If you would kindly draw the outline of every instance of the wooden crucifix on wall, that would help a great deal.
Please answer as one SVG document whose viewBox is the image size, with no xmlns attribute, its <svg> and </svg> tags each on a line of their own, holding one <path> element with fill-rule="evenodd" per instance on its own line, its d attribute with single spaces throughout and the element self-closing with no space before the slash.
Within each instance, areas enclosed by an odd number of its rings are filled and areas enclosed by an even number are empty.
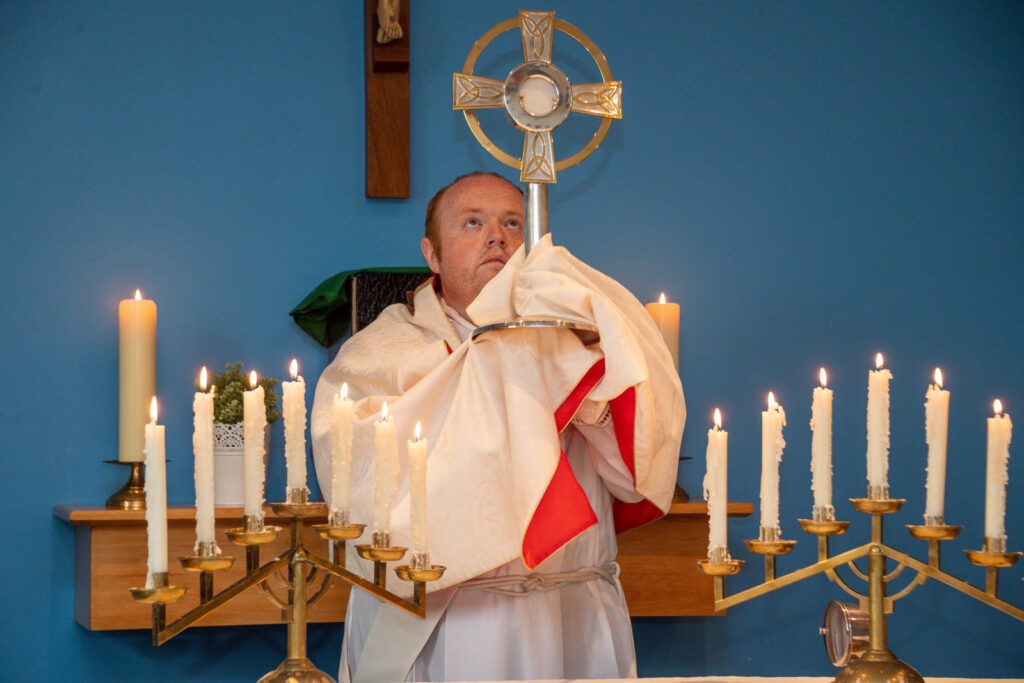
<svg viewBox="0 0 1024 683">
<path fill-rule="evenodd" d="M 410 171 L 409 152 L 410 130 L 409 107 L 409 0 L 364 0 L 365 10 L 365 185 L 366 197 L 409 197 Z"/>
</svg>

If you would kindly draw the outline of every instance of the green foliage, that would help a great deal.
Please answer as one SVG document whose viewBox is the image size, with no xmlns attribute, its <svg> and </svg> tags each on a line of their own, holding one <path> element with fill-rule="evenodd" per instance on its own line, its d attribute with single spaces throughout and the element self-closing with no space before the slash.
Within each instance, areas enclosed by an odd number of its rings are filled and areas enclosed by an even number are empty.
<svg viewBox="0 0 1024 683">
<path fill-rule="evenodd" d="M 209 382 L 217 388 L 214 399 L 214 422 L 229 424 L 241 422 L 243 418 L 243 392 L 249 388 L 248 378 L 242 374 L 242 362 L 227 363 L 222 373 L 213 375 Z M 264 388 L 267 423 L 275 422 L 281 416 L 276 409 L 278 398 L 275 388 L 278 383 L 276 378 L 260 376 L 257 383 Z"/>
</svg>

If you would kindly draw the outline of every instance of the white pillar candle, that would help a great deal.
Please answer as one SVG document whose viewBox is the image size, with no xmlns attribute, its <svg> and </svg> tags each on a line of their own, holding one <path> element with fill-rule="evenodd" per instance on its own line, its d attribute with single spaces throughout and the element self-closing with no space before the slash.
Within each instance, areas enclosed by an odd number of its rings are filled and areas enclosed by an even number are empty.
<svg viewBox="0 0 1024 683">
<path fill-rule="evenodd" d="M 924 515 L 926 523 L 935 524 L 942 524 L 944 515 L 944 501 L 948 427 L 949 391 L 942 389 L 942 374 L 940 369 L 936 368 L 934 375 L 935 384 L 930 385 L 926 393 L 925 411 L 926 441 L 928 448 L 926 480 L 926 506 Z"/>
<path fill-rule="evenodd" d="M 297 360 L 293 359 L 290 366 L 290 374 L 293 380 L 282 382 L 282 390 L 283 404 L 282 413 L 284 421 L 285 449 L 287 476 L 287 491 L 307 491 L 307 480 L 305 438 L 306 420 L 305 385 L 304 379 L 298 373 Z"/>
<path fill-rule="evenodd" d="M 354 402 L 348 396 L 348 384 L 344 383 L 339 393 L 334 399 L 332 406 L 332 432 L 333 436 L 332 453 L 331 518 L 332 522 L 342 517 L 346 517 L 350 507 L 350 491 L 354 414 Z"/>
<path fill-rule="evenodd" d="M 204 365 L 200 374 L 200 390 L 194 394 L 193 408 L 194 416 L 193 444 L 194 458 L 194 473 L 196 500 L 196 553 L 200 543 L 213 543 L 216 550 L 214 500 L 213 420 L 213 406 L 216 387 L 206 392 L 207 380 L 207 370 Z"/>
<path fill-rule="evenodd" d="M 426 476 L 426 468 L 427 440 L 421 437 L 421 423 L 417 421 L 414 432 L 414 439 L 407 441 L 407 446 L 409 458 L 410 478 L 411 549 L 413 553 L 425 554 L 428 550 L 427 523 Z"/>
<path fill-rule="evenodd" d="M 761 500 L 761 529 L 779 530 L 778 510 L 779 488 L 779 466 L 785 444 L 782 428 L 785 424 L 785 413 L 781 405 L 776 402 L 773 393 L 768 393 L 768 409 L 762 412 L 762 464 L 760 496 Z"/>
<path fill-rule="evenodd" d="M 714 427 L 708 430 L 708 443 L 706 453 L 706 473 L 703 483 L 703 494 L 708 507 L 709 531 L 708 559 L 713 559 L 717 555 L 723 558 L 728 556 L 727 549 L 727 444 L 728 432 L 721 428 L 722 420 L 720 410 L 716 408 L 714 414 Z"/>
<path fill-rule="evenodd" d="M 258 385 L 256 371 L 251 371 L 250 376 L 250 390 L 243 392 L 244 438 L 244 459 L 243 463 L 244 481 L 244 514 L 255 517 L 260 523 L 263 519 L 264 486 L 265 480 L 265 465 L 264 461 L 265 445 L 266 411 L 263 387 Z"/>
<path fill-rule="evenodd" d="M 995 415 L 987 420 L 986 492 L 985 505 L 985 538 L 993 540 L 1001 547 L 1005 544 L 1006 535 L 1004 525 L 1006 494 L 1006 486 L 1008 482 L 1008 469 L 1009 447 L 1012 431 L 1012 423 L 1008 414 L 1002 413 L 1002 403 L 997 399 L 994 403 Z"/>
<path fill-rule="evenodd" d="M 136 290 L 134 299 L 120 300 L 118 309 L 119 331 L 119 453 L 118 458 L 120 462 L 139 462 L 144 459 L 143 450 L 144 427 L 151 397 L 155 395 L 155 355 L 157 311 L 154 301 L 142 299 L 141 291 Z"/>
<path fill-rule="evenodd" d="M 150 413 L 151 419 L 144 427 L 145 479 L 147 538 L 147 575 L 146 588 L 155 588 L 154 574 L 167 572 L 167 520 L 166 497 L 165 432 L 164 426 L 157 424 L 157 403 L 155 395 L 151 400 Z"/>
<path fill-rule="evenodd" d="M 879 496 L 888 498 L 888 460 L 890 429 L 889 404 L 889 383 L 892 377 L 888 369 L 883 368 L 884 360 L 881 353 L 877 353 L 875 361 L 877 370 L 869 371 L 869 380 L 867 410 L 867 478 L 871 497 Z"/>
<path fill-rule="evenodd" d="M 645 308 L 654 320 L 656 325 L 660 331 L 672 357 L 676 370 L 679 366 L 679 336 L 680 306 L 675 303 L 666 303 L 665 293 L 661 293 L 658 302 L 646 303 Z"/>
<path fill-rule="evenodd" d="M 375 422 L 374 496 L 373 532 L 390 532 L 390 512 L 397 485 L 398 469 L 397 443 L 393 417 L 389 416 L 386 401 L 382 407 L 380 419 Z"/>
<path fill-rule="evenodd" d="M 812 446 L 811 461 L 813 504 L 815 513 L 823 519 L 833 519 L 832 496 L 832 415 L 833 393 L 827 386 L 827 377 L 824 367 L 819 370 L 820 386 L 813 389 L 812 402 L 812 417 L 810 423 L 812 431 Z"/>
</svg>

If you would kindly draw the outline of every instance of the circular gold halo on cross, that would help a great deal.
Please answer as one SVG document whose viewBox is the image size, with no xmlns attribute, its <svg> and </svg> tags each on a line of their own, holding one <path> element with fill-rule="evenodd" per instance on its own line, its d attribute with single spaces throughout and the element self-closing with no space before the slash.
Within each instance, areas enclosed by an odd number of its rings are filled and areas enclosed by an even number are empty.
<svg viewBox="0 0 1024 683">
<path fill-rule="evenodd" d="M 575 39 L 590 55 L 598 67 L 604 82 L 612 81 L 611 72 L 604 54 L 588 36 L 576 27 L 561 19 L 554 18 L 553 27 Z M 463 111 L 467 124 L 477 141 L 496 159 L 513 168 L 522 169 L 522 159 L 512 156 L 500 148 L 484 133 L 474 110 L 466 109 Z M 472 75 L 477 60 L 482 52 L 497 36 L 520 27 L 520 17 L 512 17 L 497 24 L 482 35 L 473 45 L 464 64 L 462 73 Z M 580 163 L 594 152 L 603 141 L 611 125 L 611 118 L 602 118 L 597 130 L 587 144 L 576 153 L 564 159 L 556 161 L 554 167 L 556 172 L 569 168 Z"/>
</svg>

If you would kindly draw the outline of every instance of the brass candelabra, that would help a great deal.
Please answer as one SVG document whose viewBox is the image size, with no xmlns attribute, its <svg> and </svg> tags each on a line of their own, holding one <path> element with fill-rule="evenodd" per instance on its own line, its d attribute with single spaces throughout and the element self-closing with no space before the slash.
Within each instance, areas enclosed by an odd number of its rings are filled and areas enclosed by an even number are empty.
<svg viewBox="0 0 1024 683">
<path fill-rule="evenodd" d="M 763 556 L 765 579 L 763 583 L 730 596 L 725 595 L 725 578 L 740 571 L 744 562 L 732 558 L 722 549 L 714 556 L 697 563 L 703 572 L 714 577 L 714 606 L 716 611 L 723 610 L 821 573 L 859 601 L 860 607 L 868 616 L 868 636 L 861 652 L 851 655 L 836 677 L 837 683 L 862 682 L 923 683 L 924 679 L 914 668 L 896 658 L 888 648 L 886 615 L 893 611 L 895 602 L 932 578 L 1024 622 L 1024 610 L 996 597 L 999 569 L 1015 565 L 1021 552 L 1005 552 L 1005 540 L 985 539 L 984 550 L 965 550 L 970 562 L 987 570 L 984 591 L 943 571 L 940 567 L 940 547 L 942 542 L 956 538 L 962 527 L 947 525 L 941 520 L 930 520 L 928 525 L 906 525 L 910 535 L 928 542 L 928 562 L 922 562 L 885 544 L 883 540 L 883 522 L 886 515 L 899 511 L 905 500 L 879 496 L 877 491 L 869 491 L 873 497 L 850 499 L 856 511 L 871 515 L 871 541 L 858 547 L 830 557 L 829 538 L 846 532 L 851 522 L 833 520 L 831 514 L 814 515 L 815 519 L 798 519 L 803 530 L 817 537 L 818 562 L 781 576 L 776 576 L 775 556 L 790 552 L 796 541 L 778 539 L 774 529 L 762 529 L 759 540 L 746 540 L 745 544 L 750 551 Z M 844 565 L 867 584 L 868 594 L 860 593 L 836 573 L 836 569 Z M 887 584 L 907 568 L 917 573 L 905 587 L 892 595 L 887 595 Z M 857 566 L 855 561 L 865 556 L 869 559 L 867 573 Z M 886 559 L 898 563 L 893 570 L 887 572 Z"/>
<path fill-rule="evenodd" d="M 374 581 L 368 581 L 345 568 L 346 543 L 363 535 L 365 524 L 350 524 L 344 517 L 332 518 L 329 523 L 312 525 L 313 531 L 331 543 L 336 563 L 308 551 L 302 544 L 306 518 L 325 515 L 325 503 L 307 501 L 304 491 L 289 490 L 288 502 L 270 504 L 275 513 L 290 519 L 291 542 L 289 549 L 265 564 L 260 563 L 260 546 L 275 540 L 282 527 L 265 525 L 254 515 L 244 515 L 242 526 L 225 532 L 231 542 L 245 548 L 246 576 L 218 593 L 213 590 L 214 573 L 231 568 L 234 557 L 216 554 L 212 543 L 201 543 L 197 555 L 178 558 L 184 570 L 199 572 L 199 605 L 170 624 L 166 624 L 166 604 L 180 599 L 187 592 L 185 587 L 169 586 L 167 573 L 153 574 L 153 587 L 130 589 L 134 600 L 152 605 L 152 641 L 154 646 L 160 646 L 253 586 L 282 609 L 282 620 L 287 621 L 287 656 L 277 668 L 259 679 L 260 683 L 335 683 L 333 678 L 315 667 L 306 655 L 306 637 L 307 609 L 325 593 L 334 578 L 370 593 L 382 600 L 418 618 L 425 618 L 426 582 L 440 579 L 445 567 L 430 564 L 414 553 L 413 564 L 393 568 L 400 579 L 413 582 L 412 602 L 387 591 L 387 563 L 401 560 L 407 548 L 389 546 L 389 534 L 373 534 L 373 544 L 356 546 L 357 554 L 374 562 Z M 276 573 L 287 588 L 287 596 L 278 596 L 267 580 Z"/>
</svg>

